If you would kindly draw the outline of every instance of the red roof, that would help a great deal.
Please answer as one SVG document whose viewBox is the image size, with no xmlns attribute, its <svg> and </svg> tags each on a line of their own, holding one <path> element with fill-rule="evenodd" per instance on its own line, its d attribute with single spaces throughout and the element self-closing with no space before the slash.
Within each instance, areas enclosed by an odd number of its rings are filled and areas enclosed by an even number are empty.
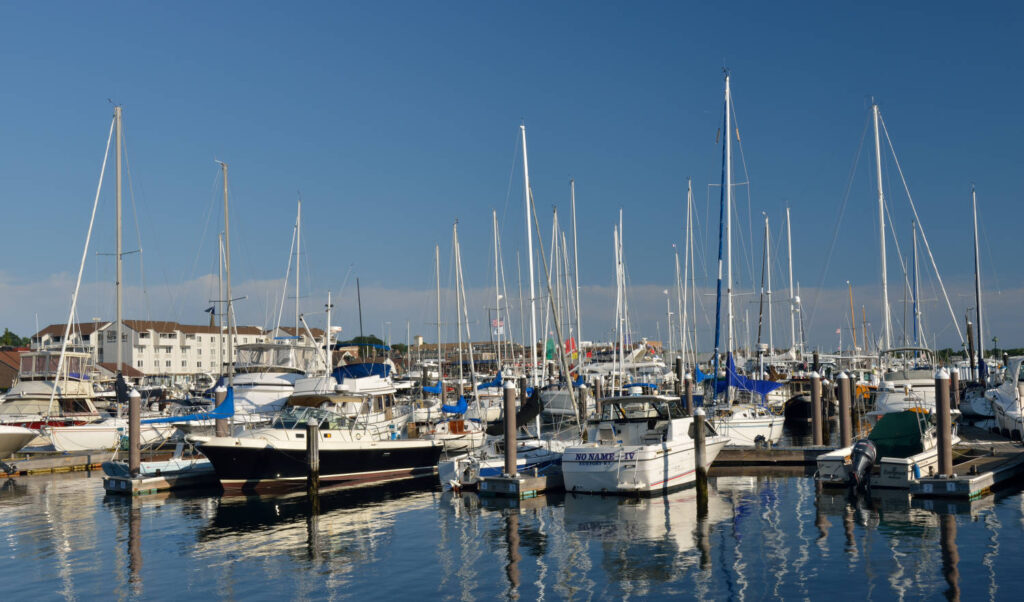
<svg viewBox="0 0 1024 602">
<path fill-rule="evenodd" d="M 129 365 L 122 363 L 122 370 L 121 371 L 124 376 L 131 378 L 137 378 L 145 376 L 144 373 Z M 117 374 L 116 366 L 116 362 L 102 362 L 98 365 L 113 374 Z"/>
</svg>

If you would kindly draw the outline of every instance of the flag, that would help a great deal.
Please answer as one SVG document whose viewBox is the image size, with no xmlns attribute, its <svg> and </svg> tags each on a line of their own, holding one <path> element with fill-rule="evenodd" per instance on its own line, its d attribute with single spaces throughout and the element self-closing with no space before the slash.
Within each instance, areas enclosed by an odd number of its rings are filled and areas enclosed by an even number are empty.
<svg viewBox="0 0 1024 602">
<path fill-rule="evenodd" d="M 838 335 L 841 334 L 841 329 L 839 328 L 838 327 L 834 333 Z"/>
<path fill-rule="evenodd" d="M 215 306 L 211 306 L 203 311 L 206 313 L 208 313 L 212 315 L 215 315 Z"/>
</svg>

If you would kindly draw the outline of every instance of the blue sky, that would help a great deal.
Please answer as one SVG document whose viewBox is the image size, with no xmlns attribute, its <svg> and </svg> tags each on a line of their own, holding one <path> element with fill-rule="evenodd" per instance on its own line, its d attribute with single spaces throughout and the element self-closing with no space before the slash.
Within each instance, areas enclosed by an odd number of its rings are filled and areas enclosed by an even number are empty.
<svg viewBox="0 0 1024 602">
<path fill-rule="evenodd" d="M 509 285 L 514 288 L 514 251 L 524 247 L 518 125 L 527 124 L 532 187 L 548 234 L 550 208 L 557 203 L 568 220 L 568 178 L 576 178 L 580 236 L 585 338 L 601 338 L 611 325 L 612 227 L 623 207 L 634 323 L 651 338 L 665 326 L 663 287 L 672 286 L 672 243 L 681 240 L 686 177 L 693 177 L 701 226 L 716 229 L 721 149 L 715 142 L 722 115 L 722 66 L 730 69 L 749 187 L 737 189 L 737 260 L 762 244 L 745 227 L 765 210 L 777 231 L 787 202 L 794 214 L 794 268 L 804 293 L 810 343 L 835 346 L 834 329 L 848 325 L 844 282 L 851 280 L 877 331 L 878 257 L 871 136 L 857 155 L 873 95 L 878 101 L 957 315 L 972 305 L 969 183 L 978 185 L 989 330 L 1004 343 L 1024 344 L 1024 331 L 1015 308 L 1022 299 L 1019 253 L 1021 136 L 1021 8 L 1011 5 L 928 3 L 894 7 L 887 3 L 845 5 L 629 3 L 312 3 L 257 6 L 252 3 L 64 3 L 5 3 L 0 10 L 0 177 L 7 261 L 0 265 L 0 322 L 22 333 L 65 319 L 114 100 L 123 105 L 139 236 L 129 204 L 125 246 L 135 249 L 141 236 L 146 294 L 129 295 L 128 316 L 202 322 L 216 268 L 215 233 L 220 227 L 216 157 L 231 164 L 233 278 L 248 299 L 238 306 L 243 322 L 266 323 L 288 259 L 296 196 L 304 199 L 303 248 L 311 277 L 303 286 L 304 312 L 317 312 L 328 289 L 340 296 L 337 321 L 356 332 L 353 277 L 362 281 L 366 331 L 390 320 L 394 330 L 432 331 L 432 248 L 437 241 L 448 264 L 452 221 L 459 219 L 467 284 L 482 300 L 491 281 L 490 210 L 500 212 Z M 112 182 L 108 176 L 85 279 L 95 284 L 78 317 L 112 317 L 112 260 L 94 253 L 112 251 Z M 943 346 L 959 343 L 931 275 L 922 277 L 926 327 Z M 886 162 L 886 185 L 901 247 L 910 247 L 910 212 L 891 159 Z M 822 270 L 854 162 L 859 155 L 839 236 L 827 272 Z M 141 289 L 139 255 L 126 257 L 126 282 Z M 893 314 L 903 321 L 902 288 L 892 291 Z M 784 269 L 779 256 L 772 275 L 781 298 Z M 739 289 L 750 288 L 750 268 L 737 266 Z M 890 257 L 890 281 L 899 279 L 895 254 Z M 748 181 L 738 156 L 736 180 Z M 701 233 L 702 254 L 715 251 Z"/>
</svg>

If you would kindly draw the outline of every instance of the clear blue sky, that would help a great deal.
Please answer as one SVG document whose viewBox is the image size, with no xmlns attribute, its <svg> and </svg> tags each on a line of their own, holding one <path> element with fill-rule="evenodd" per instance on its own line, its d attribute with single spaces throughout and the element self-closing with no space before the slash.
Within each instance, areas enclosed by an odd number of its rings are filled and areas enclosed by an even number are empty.
<svg viewBox="0 0 1024 602">
<path fill-rule="evenodd" d="M 869 288 L 878 284 L 873 155 L 862 149 L 836 249 L 824 279 L 821 271 L 873 97 L 877 98 L 958 314 L 970 305 L 969 185 L 978 185 L 991 331 L 1005 343 L 1024 344 L 1021 322 L 1021 187 L 1022 8 L 1010 3 L 870 3 L 805 5 L 753 2 L 706 5 L 675 3 L 422 2 L 228 3 L 4 3 L 0 9 L 0 175 L 6 260 L 0 266 L 0 321 L 23 334 L 42 323 L 63 321 L 81 249 L 114 99 L 125 107 L 128 148 L 150 299 L 128 307 L 130 316 L 202 321 L 206 298 L 166 300 L 166 291 L 215 270 L 217 158 L 231 163 L 233 258 L 237 283 L 282 279 L 298 192 L 304 197 L 304 245 L 313 279 L 303 287 L 311 313 L 327 289 L 343 293 L 338 319 L 353 333 L 352 286 L 340 289 L 351 264 L 366 291 L 404 290 L 406 305 L 364 307 L 368 332 L 385 320 L 425 332 L 432 313 L 432 269 L 432 243 L 439 242 L 446 262 L 452 221 L 460 219 L 467 285 L 481 289 L 490 283 L 490 209 L 500 211 L 509 274 L 514 279 L 514 251 L 523 244 L 521 163 L 516 156 L 519 123 L 527 124 L 532 186 L 543 215 L 556 203 L 568 219 L 568 178 L 577 181 L 582 284 L 613 288 L 611 230 L 619 207 L 625 208 L 627 261 L 636 294 L 634 322 L 652 337 L 665 320 L 661 288 L 672 285 L 671 243 L 681 240 L 686 177 L 693 176 L 701 219 L 717 227 L 717 189 L 707 211 L 708 184 L 719 182 L 722 66 L 730 67 L 755 223 L 766 210 L 778 227 L 786 201 L 794 212 L 794 261 L 798 279 L 807 290 L 824 285 L 809 332 L 812 343 L 834 346 L 834 329 L 845 324 L 845 280 L 865 289 L 856 303 L 871 306 Z M 927 327 L 946 345 L 958 342 L 929 277 L 923 277 Z M 885 174 L 901 245 L 909 248 L 910 216 L 891 160 Z M 107 185 L 93 253 L 112 251 L 112 186 Z M 608 330 L 612 309 L 583 301 L 593 332 Z M 108 282 L 111 260 L 92 254 L 85 280 Z M 264 323 L 267 293 L 239 310 L 245 322 Z M 137 245 L 133 212 L 127 208 L 126 246 Z M 129 284 L 139 284 L 138 257 L 126 258 Z M 97 299 L 79 317 L 114 312 Z M 739 221 L 746 222 L 746 190 L 737 189 Z M 902 289 L 896 286 L 893 313 L 902 320 Z M 782 267 L 776 264 L 776 290 L 783 294 Z M 900 282 L 892 255 L 889 279 Z M 736 181 L 746 179 L 738 156 Z M 741 289 L 752 280 L 743 267 Z"/>
</svg>

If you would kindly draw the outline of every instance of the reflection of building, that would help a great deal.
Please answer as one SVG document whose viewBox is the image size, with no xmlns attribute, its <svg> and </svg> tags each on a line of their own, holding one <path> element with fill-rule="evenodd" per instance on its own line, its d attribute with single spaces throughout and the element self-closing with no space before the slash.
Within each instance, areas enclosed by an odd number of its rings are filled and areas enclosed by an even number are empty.
<svg viewBox="0 0 1024 602">
<path fill-rule="evenodd" d="M 122 337 L 123 363 L 146 375 L 163 375 L 209 373 L 219 373 L 226 359 L 227 333 L 219 333 L 218 326 L 188 325 L 167 321 L 125 320 Z M 117 353 L 116 326 L 111 322 L 93 322 L 73 324 L 68 346 L 81 346 L 90 351 L 96 364 L 116 362 Z M 54 323 L 32 336 L 33 348 L 60 348 L 67 325 Z M 233 338 L 234 345 L 264 342 L 268 337 L 261 328 L 253 326 L 238 326 Z"/>
</svg>

